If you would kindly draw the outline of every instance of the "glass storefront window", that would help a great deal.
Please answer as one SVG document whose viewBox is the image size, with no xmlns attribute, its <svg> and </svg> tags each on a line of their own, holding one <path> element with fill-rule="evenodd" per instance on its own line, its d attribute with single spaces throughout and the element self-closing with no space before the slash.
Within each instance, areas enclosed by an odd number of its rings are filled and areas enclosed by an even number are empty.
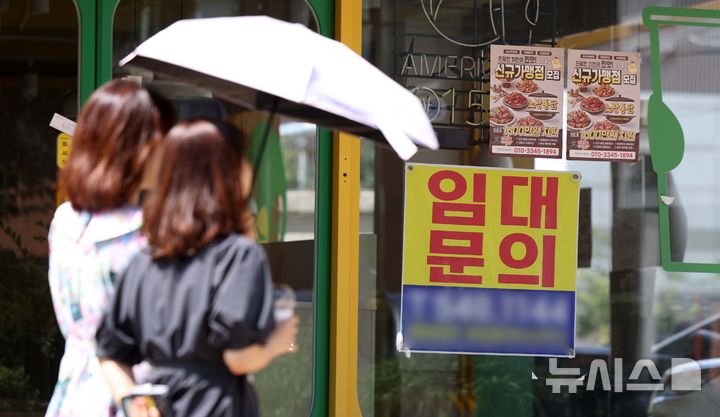
<svg viewBox="0 0 720 417">
<path fill-rule="evenodd" d="M 0 2 L 0 135 L 0 267 L 0 394 L 0 416 L 22 411 L 42 411 L 50 397 L 56 381 L 58 367 L 64 344 L 55 320 L 47 278 L 48 253 L 47 233 L 56 205 L 56 143 L 59 132 L 47 126 L 55 112 L 74 119 L 78 108 L 78 18 L 75 3 L 69 0 L 31 2 L 7 0 Z"/>
<path fill-rule="evenodd" d="M 666 272 L 660 265 L 657 181 L 650 156 L 645 115 L 641 120 L 640 160 L 636 163 L 570 162 L 563 160 L 490 158 L 482 132 L 470 130 L 462 134 L 463 149 L 420 153 L 411 161 L 446 164 L 532 168 L 542 170 L 581 172 L 587 210 L 580 212 L 590 224 L 580 235 L 582 258 L 577 271 L 576 357 L 557 361 L 560 368 L 578 368 L 578 376 L 586 375 L 576 393 L 554 393 L 546 382 L 551 376 L 549 358 L 402 353 L 397 350 L 400 316 L 403 204 L 403 163 L 389 152 L 377 147 L 373 163 L 361 167 L 374 173 L 374 223 L 371 235 L 360 235 L 360 279 L 358 367 L 358 397 L 363 417 L 480 416 L 684 416 L 717 414 L 718 355 L 720 351 L 720 286 L 717 274 Z M 475 4 L 480 13 L 467 13 L 462 7 L 419 1 L 363 2 L 364 56 L 410 90 L 424 84 L 439 97 L 418 95 L 436 125 L 441 144 L 450 149 L 458 145 L 451 117 L 469 120 L 444 92 L 454 85 L 456 90 L 482 88 L 482 81 L 448 76 L 446 68 L 431 72 L 435 58 L 460 60 L 486 56 L 485 48 L 460 48 L 458 42 L 469 44 L 494 37 L 487 16 L 494 16 L 497 33 L 505 25 L 507 44 L 527 44 L 529 28 L 536 43 L 555 41 L 568 48 L 641 52 L 643 65 L 641 77 L 643 108 L 651 92 L 649 36 L 639 23 L 642 10 L 649 2 L 542 1 L 535 28 L 523 21 L 522 7 L 533 13 L 536 2 L 505 2 L 506 14 L 503 22 L 500 2 Z M 717 215 L 719 193 L 718 96 L 716 77 L 719 29 L 668 26 L 660 31 L 663 72 L 663 99 L 681 122 L 686 141 L 684 162 L 668 175 L 675 201 L 670 210 L 673 261 L 717 263 L 720 238 Z M 691 358 L 699 363 L 702 385 L 697 392 L 672 392 L 670 373 L 679 371 L 672 359 Z M 629 391 L 628 382 L 659 382 L 646 368 L 636 381 L 629 379 L 638 360 L 652 360 L 662 380 L 652 390 Z M 592 388 L 586 384 L 594 360 L 608 365 L 611 389 L 605 391 L 599 379 Z M 663 5 L 681 7 L 716 7 L 697 1 L 664 1 Z M 585 9 L 583 23 L 569 17 L 578 9 Z M 477 103 L 487 104 L 487 96 Z"/>
<path fill-rule="evenodd" d="M 718 263 L 720 259 L 717 249 L 720 244 L 720 221 L 716 215 L 717 209 L 720 205 L 720 174 L 718 166 L 720 159 L 720 144 L 717 140 L 718 123 L 720 88 L 713 80 L 717 78 L 712 71 L 720 62 L 715 43 L 720 38 L 720 28 L 683 26 L 660 26 L 660 47 L 661 51 L 663 101 L 678 119 L 684 135 L 685 149 L 681 164 L 671 172 L 676 199 L 670 207 L 676 206 L 679 215 L 671 216 L 671 237 L 678 247 L 674 254 L 674 261 L 705 263 Z"/>
<path fill-rule="evenodd" d="M 113 29 L 113 68 L 115 77 L 132 76 L 142 80 L 143 84 L 159 90 L 175 102 L 180 118 L 208 117 L 229 121 L 248 138 L 248 159 L 253 166 L 259 165 L 253 188 L 251 203 L 254 212 L 258 239 L 266 247 L 274 282 L 291 285 L 297 295 L 296 311 L 301 321 L 297 340 L 298 352 L 278 358 L 268 367 L 254 377 L 263 416 L 289 416 L 304 417 L 309 414 L 312 405 L 313 385 L 315 244 L 317 141 L 317 126 L 280 117 L 268 121 L 268 113 L 250 112 L 215 97 L 209 92 L 190 85 L 162 80 L 150 73 L 117 67 L 117 63 L 141 42 L 179 19 L 266 14 L 280 19 L 302 23 L 317 30 L 317 22 L 308 3 L 301 1 L 242 2 L 234 1 L 123 1 L 119 3 L 115 14 Z M 264 137 L 269 122 L 268 136 Z"/>
</svg>

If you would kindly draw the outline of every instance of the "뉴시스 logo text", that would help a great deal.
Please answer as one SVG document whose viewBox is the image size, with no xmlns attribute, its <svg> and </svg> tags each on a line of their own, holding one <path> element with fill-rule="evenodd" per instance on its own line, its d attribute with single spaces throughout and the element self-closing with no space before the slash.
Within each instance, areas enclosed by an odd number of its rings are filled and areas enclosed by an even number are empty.
<svg viewBox="0 0 720 417">
<path fill-rule="evenodd" d="M 672 358 L 668 381 L 664 381 L 653 361 L 648 359 L 642 359 L 637 361 L 630 372 L 628 380 L 624 381 L 623 358 L 614 358 L 613 363 L 613 376 L 611 380 L 610 369 L 606 360 L 596 359 L 591 362 L 588 373 L 581 375 L 580 368 L 569 367 L 561 368 L 557 366 L 558 358 L 549 358 L 549 376 L 544 383 L 552 389 L 552 393 L 561 393 L 566 386 L 569 393 L 577 393 L 578 388 L 583 388 L 588 391 L 599 389 L 616 392 L 631 391 L 660 391 L 666 388 L 665 384 L 669 384 L 670 391 L 696 391 L 701 389 L 701 368 L 697 361 L 686 358 Z M 648 372 L 652 382 L 647 382 L 646 378 L 641 379 L 642 371 Z M 531 373 L 532 379 L 539 380 L 535 373 Z"/>
</svg>

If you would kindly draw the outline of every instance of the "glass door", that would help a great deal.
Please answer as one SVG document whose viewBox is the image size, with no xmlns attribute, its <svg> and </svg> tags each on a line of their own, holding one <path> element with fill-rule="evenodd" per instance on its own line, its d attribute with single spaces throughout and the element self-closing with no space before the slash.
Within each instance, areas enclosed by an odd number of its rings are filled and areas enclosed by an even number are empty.
<svg viewBox="0 0 720 417">
<path fill-rule="evenodd" d="M 329 188 L 321 182 L 322 158 L 329 158 L 329 152 L 322 153 L 317 126 L 277 117 L 268 121 L 268 113 L 248 111 L 216 97 L 210 92 L 191 85 L 164 80 L 154 74 L 119 67 L 117 63 L 143 41 L 179 19 L 186 19 L 264 14 L 284 20 L 303 24 L 318 31 L 318 19 L 313 8 L 306 1 L 263 1 L 121 0 L 114 9 L 107 4 L 100 5 L 100 42 L 98 68 L 100 77 L 128 77 L 159 90 L 175 102 L 179 119 L 209 117 L 228 121 L 241 131 L 248 140 L 248 172 L 255 170 L 256 176 L 251 201 L 255 217 L 257 239 L 264 244 L 271 266 L 274 282 L 291 285 L 297 298 L 296 311 L 301 320 L 297 353 L 279 358 L 254 377 L 263 416 L 295 416 L 322 415 L 325 392 L 322 382 L 326 379 L 327 359 L 327 315 L 326 275 L 323 271 L 323 263 L 328 262 L 321 254 L 328 238 L 326 228 Z M 106 31 L 111 31 L 112 47 L 102 39 L 108 39 Z M 111 68 L 105 67 L 111 59 Z"/>
<path fill-rule="evenodd" d="M 48 251 L 46 234 L 56 206 L 57 145 L 59 133 L 48 125 L 55 112 L 75 120 L 78 110 L 79 7 L 71 0 L 39 1 L 1 0 L 0 8 L 0 341 L 0 415 L 10 415 L 22 411 L 43 412 L 55 385 L 59 363 L 63 350 L 63 339 L 56 324 L 47 279 Z"/>
</svg>

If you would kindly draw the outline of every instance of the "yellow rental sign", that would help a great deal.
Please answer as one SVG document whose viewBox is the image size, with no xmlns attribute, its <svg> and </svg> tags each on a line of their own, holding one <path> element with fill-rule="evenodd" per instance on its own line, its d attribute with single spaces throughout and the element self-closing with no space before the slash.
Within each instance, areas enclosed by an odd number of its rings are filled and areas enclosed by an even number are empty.
<svg viewBox="0 0 720 417">
<path fill-rule="evenodd" d="M 572 172 L 550 172 L 420 164 L 406 164 L 402 305 L 401 316 L 403 341 L 400 349 L 409 351 L 484 354 L 497 354 L 572 357 L 574 352 L 575 302 L 579 192 L 580 174 Z"/>
<path fill-rule="evenodd" d="M 575 291 L 579 190 L 580 176 L 576 173 L 569 173 L 479 168 L 475 167 L 408 164 L 406 168 L 405 225 L 403 271 L 403 284 Z"/>
</svg>

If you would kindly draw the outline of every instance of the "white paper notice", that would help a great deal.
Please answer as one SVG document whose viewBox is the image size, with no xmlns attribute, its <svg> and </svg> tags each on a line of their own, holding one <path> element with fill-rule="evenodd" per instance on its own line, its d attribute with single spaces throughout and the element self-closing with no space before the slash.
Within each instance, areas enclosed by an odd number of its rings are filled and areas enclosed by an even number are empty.
<svg viewBox="0 0 720 417">
<path fill-rule="evenodd" d="M 57 113 L 55 113 L 51 119 L 50 126 L 70 136 L 74 136 L 75 127 L 77 123 Z"/>
</svg>

